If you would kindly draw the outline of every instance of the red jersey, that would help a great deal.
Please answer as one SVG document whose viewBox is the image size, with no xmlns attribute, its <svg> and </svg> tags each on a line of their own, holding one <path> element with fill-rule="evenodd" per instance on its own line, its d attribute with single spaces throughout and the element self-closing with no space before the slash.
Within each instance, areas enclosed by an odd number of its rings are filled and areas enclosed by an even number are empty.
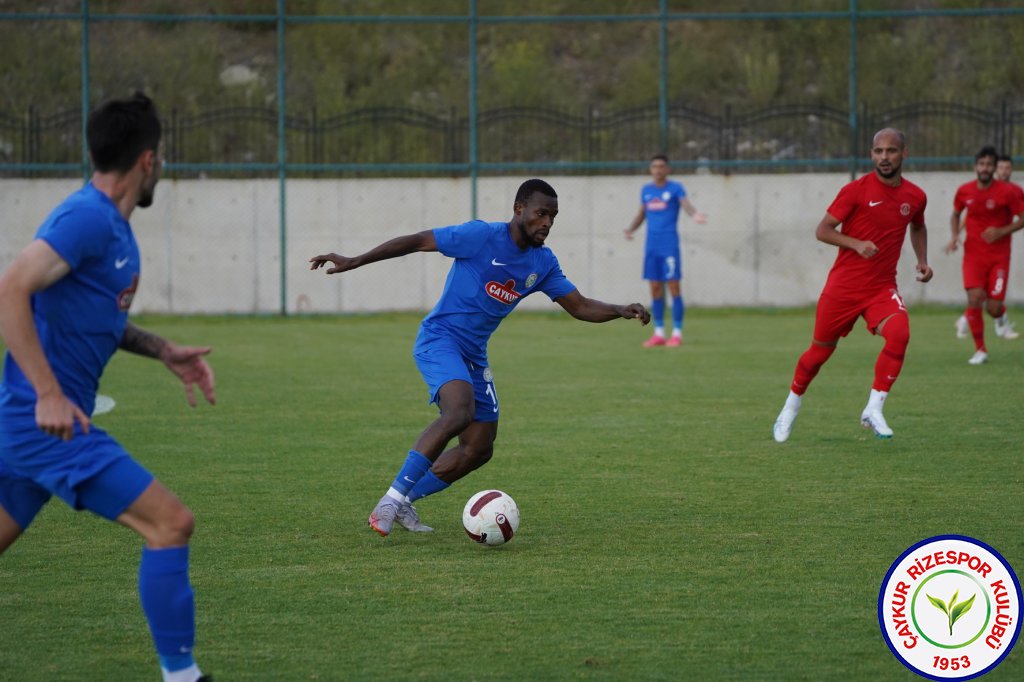
<svg viewBox="0 0 1024 682">
<path fill-rule="evenodd" d="M 885 184 L 872 172 L 844 186 L 826 212 L 840 222 L 842 234 L 861 240 L 874 242 L 879 252 L 871 258 L 864 258 L 852 249 L 840 247 L 835 261 L 825 285 L 825 291 L 860 292 L 869 295 L 886 286 L 896 287 L 897 265 L 909 223 L 924 225 L 924 213 L 927 201 L 925 193 L 919 187 L 904 178 L 896 188 Z"/>
<path fill-rule="evenodd" d="M 979 188 L 976 181 L 968 182 L 958 188 L 954 198 L 954 211 L 959 214 L 966 208 L 964 252 L 965 258 L 985 260 L 1008 258 L 1011 250 L 1011 237 L 1007 235 L 990 244 L 981 239 L 981 233 L 989 227 L 1002 227 L 1011 223 L 1015 215 L 1024 214 L 1024 194 L 1017 186 L 1005 181 L 993 180 L 987 188 Z"/>
</svg>

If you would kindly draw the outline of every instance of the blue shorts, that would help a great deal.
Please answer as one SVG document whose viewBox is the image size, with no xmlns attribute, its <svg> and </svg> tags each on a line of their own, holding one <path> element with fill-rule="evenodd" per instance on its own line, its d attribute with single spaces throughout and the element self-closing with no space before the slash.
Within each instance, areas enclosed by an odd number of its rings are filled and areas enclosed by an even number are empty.
<svg viewBox="0 0 1024 682">
<path fill-rule="evenodd" d="M 9 414 L 0 413 L 0 504 L 24 531 L 52 495 L 56 495 L 76 510 L 86 509 L 110 520 L 115 520 L 138 498 L 154 479 L 153 475 L 138 463 L 107 433 L 93 424 L 88 435 L 81 432 L 76 424 L 75 436 L 70 441 L 62 441 L 39 430 L 34 419 L 14 418 Z"/>
<path fill-rule="evenodd" d="M 682 264 L 680 251 L 677 247 L 673 252 L 648 252 L 645 256 L 643 272 L 643 279 L 655 281 L 667 281 L 680 280 L 682 276 L 681 268 Z"/>
<path fill-rule="evenodd" d="M 443 385 L 453 380 L 461 380 L 471 384 L 474 388 L 475 404 L 474 420 L 478 422 L 496 422 L 499 418 L 498 401 L 493 380 L 493 375 L 489 367 L 465 359 L 456 342 L 449 338 L 435 335 L 425 336 L 421 334 L 414 351 L 414 360 L 428 387 L 430 403 L 438 403 L 438 392 Z"/>
</svg>

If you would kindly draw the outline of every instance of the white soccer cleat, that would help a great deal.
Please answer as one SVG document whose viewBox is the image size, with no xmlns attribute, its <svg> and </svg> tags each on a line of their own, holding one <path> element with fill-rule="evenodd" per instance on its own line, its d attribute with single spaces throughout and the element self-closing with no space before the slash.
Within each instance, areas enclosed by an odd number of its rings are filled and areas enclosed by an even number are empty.
<svg viewBox="0 0 1024 682">
<path fill-rule="evenodd" d="M 411 503 L 403 503 L 398 508 L 396 519 L 403 528 L 411 532 L 418 532 L 422 533 L 429 532 L 433 532 L 433 528 L 422 523 L 417 512 Z"/>
<path fill-rule="evenodd" d="M 784 406 L 773 426 L 773 434 L 775 441 L 781 443 L 786 441 L 790 436 L 794 422 L 798 414 L 799 408 Z"/>
<path fill-rule="evenodd" d="M 970 334 L 969 324 L 965 315 L 961 315 L 957 320 L 955 324 L 956 334 L 956 338 L 967 338 Z"/>
<path fill-rule="evenodd" d="M 987 351 L 977 350 L 968 361 L 968 364 L 973 365 L 980 365 L 987 362 L 988 356 Z"/>
<path fill-rule="evenodd" d="M 872 429 L 877 437 L 884 439 L 892 438 L 893 434 L 892 429 L 888 426 L 880 409 L 870 409 L 863 412 L 861 416 L 861 422 L 862 426 Z"/>
<path fill-rule="evenodd" d="M 1013 324 L 1009 322 L 1005 314 L 1001 317 L 995 319 L 995 332 L 996 336 L 1005 339 L 1010 340 L 1019 338 L 1020 334 L 1015 331 Z"/>
<path fill-rule="evenodd" d="M 385 537 L 390 534 L 393 524 L 397 516 L 399 507 L 398 503 L 386 494 L 378 503 L 368 518 L 368 524 L 376 532 Z"/>
</svg>

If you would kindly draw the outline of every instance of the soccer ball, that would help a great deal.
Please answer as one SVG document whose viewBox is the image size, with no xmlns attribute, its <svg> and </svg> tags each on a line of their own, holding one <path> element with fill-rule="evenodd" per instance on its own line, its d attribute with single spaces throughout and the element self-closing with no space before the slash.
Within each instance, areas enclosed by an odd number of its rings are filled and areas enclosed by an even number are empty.
<svg viewBox="0 0 1024 682">
<path fill-rule="evenodd" d="M 510 541 L 519 527 L 520 517 L 517 505 L 508 494 L 497 490 L 484 490 L 473 495 L 466 504 L 463 513 L 463 525 L 468 536 L 476 542 L 490 546 L 498 546 Z"/>
</svg>

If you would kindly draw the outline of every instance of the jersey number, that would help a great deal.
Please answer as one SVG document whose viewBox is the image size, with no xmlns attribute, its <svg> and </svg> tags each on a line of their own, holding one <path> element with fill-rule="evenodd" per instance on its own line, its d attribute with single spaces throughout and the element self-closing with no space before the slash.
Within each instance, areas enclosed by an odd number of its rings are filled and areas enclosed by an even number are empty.
<svg viewBox="0 0 1024 682">
<path fill-rule="evenodd" d="M 666 267 L 666 274 L 665 276 L 666 280 L 670 280 L 674 279 L 674 275 L 676 271 L 676 261 L 675 257 L 668 257 L 665 259 Z"/>
<path fill-rule="evenodd" d="M 896 302 L 898 306 L 901 311 L 906 311 L 906 308 L 902 299 L 899 294 L 896 290 L 891 290 L 891 298 Z"/>
<path fill-rule="evenodd" d="M 496 394 L 493 387 L 493 383 L 487 383 L 486 394 L 491 398 L 493 405 L 492 412 L 498 412 L 498 406 Z"/>
</svg>

